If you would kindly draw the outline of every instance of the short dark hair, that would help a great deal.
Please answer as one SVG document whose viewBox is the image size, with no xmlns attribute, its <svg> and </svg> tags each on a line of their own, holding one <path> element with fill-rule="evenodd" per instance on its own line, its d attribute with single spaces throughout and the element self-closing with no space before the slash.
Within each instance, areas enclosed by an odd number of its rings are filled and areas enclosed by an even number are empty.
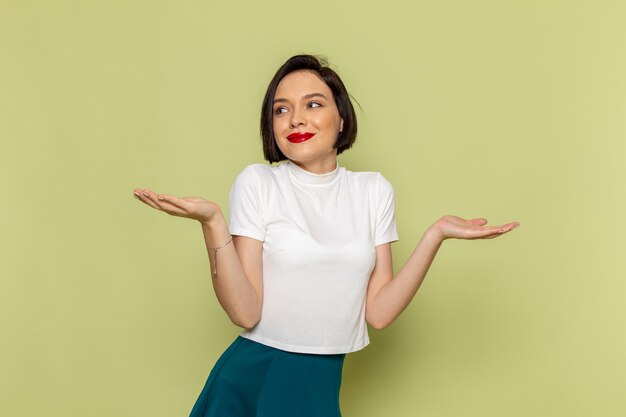
<svg viewBox="0 0 626 417">
<path fill-rule="evenodd" d="M 343 127 L 334 146 L 339 154 L 352 146 L 356 139 L 357 133 L 357 122 L 356 115 L 346 88 L 338 74 L 328 66 L 328 62 L 324 58 L 311 55 L 297 55 L 288 59 L 278 70 L 269 84 L 262 104 L 260 125 L 264 156 L 267 161 L 271 163 L 288 159 L 277 146 L 273 130 L 273 101 L 278 84 L 287 75 L 295 71 L 306 70 L 315 72 L 320 78 L 332 91 L 340 116 L 343 120 Z"/>
</svg>

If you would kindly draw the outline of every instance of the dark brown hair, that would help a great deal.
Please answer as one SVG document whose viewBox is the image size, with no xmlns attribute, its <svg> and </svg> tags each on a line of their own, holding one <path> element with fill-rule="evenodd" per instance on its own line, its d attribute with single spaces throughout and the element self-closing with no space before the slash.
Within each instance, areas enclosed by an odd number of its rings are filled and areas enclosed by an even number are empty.
<svg viewBox="0 0 626 417">
<path fill-rule="evenodd" d="M 305 70 L 314 71 L 331 90 L 340 116 L 343 120 L 343 130 L 339 134 L 334 146 L 339 154 L 352 146 L 356 139 L 357 133 L 357 121 L 355 112 L 351 102 L 350 96 L 338 74 L 328 66 L 327 61 L 323 58 L 310 55 L 297 55 L 288 59 L 278 70 L 272 79 L 268 87 L 262 104 L 260 124 L 264 156 L 267 161 L 271 163 L 287 159 L 277 146 L 273 130 L 273 101 L 278 84 L 287 75 L 296 71 Z"/>
</svg>

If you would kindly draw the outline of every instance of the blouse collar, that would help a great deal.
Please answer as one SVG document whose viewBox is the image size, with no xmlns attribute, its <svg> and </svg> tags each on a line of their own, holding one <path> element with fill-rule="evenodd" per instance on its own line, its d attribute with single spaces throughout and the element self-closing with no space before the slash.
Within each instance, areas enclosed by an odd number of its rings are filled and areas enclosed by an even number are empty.
<svg viewBox="0 0 626 417">
<path fill-rule="evenodd" d="M 340 172 L 343 168 L 340 168 L 338 162 L 334 170 L 327 173 L 321 174 L 313 173 L 304 169 L 300 167 L 296 164 L 291 161 L 287 161 L 286 164 L 288 168 L 290 173 L 299 181 L 306 184 L 314 184 L 319 185 L 328 184 L 332 182 L 339 176 Z"/>
</svg>

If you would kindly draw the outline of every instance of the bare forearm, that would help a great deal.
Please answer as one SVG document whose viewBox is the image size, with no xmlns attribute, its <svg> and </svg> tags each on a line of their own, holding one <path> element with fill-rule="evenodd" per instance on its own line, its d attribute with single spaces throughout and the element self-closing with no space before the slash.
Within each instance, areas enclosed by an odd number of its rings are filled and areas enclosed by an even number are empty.
<svg viewBox="0 0 626 417">
<path fill-rule="evenodd" d="M 512 222 L 497 226 L 487 226 L 487 218 L 478 218 L 467 220 L 457 216 L 447 215 L 441 218 L 427 230 L 404 266 L 395 278 L 389 278 L 373 297 L 367 305 L 369 322 L 379 329 L 387 327 L 395 320 L 411 301 L 421 284 L 442 242 L 450 238 L 471 240 L 472 239 L 492 239 L 503 235 L 518 227 L 520 222 Z M 390 270 L 382 276 L 386 279 L 392 275 L 390 264 Z"/>
<path fill-rule="evenodd" d="M 210 223 L 201 223 L 210 263 L 214 290 L 220 304 L 234 324 L 246 328 L 251 328 L 259 321 L 261 309 L 261 298 L 245 274 L 242 264 L 233 243 L 228 244 L 216 251 L 208 249 L 219 247 L 228 242 L 231 237 L 224 217 L 221 213 Z M 217 270 L 215 266 L 215 258 L 217 258 Z M 212 274 L 215 269 L 217 274 Z"/>
<path fill-rule="evenodd" d="M 376 296 L 371 307 L 372 312 L 372 316 L 376 317 L 377 328 L 382 329 L 389 326 L 401 313 L 408 305 L 414 297 L 426 275 L 443 241 L 439 234 L 431 227 L 424 234 L 416 247 L 398 274 L 384 286 L 380 290 Z"/>
</svg>

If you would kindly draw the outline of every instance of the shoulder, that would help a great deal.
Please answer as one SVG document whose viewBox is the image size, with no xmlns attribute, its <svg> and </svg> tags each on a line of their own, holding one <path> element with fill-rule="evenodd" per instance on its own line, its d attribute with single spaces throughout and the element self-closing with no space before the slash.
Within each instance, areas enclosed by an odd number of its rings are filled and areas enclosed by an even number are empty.
<svg viewBox="0 0 626 417">
<path fill-rule="evenodd" d="M 264 175 L 266 175 L 267 171 L 272 169 L 271 166 L 259 163 L 255 163 L 247 166 L 238 174 L 238 178 L 257 177 Z"/>
<path fill-rule="evenodd" d="M 255 194 L 264 193 L 276 188 L 279 184 L 284 182 L 284 177 L 286 174 L 283 164 L 275 166 L 260 163 L 256 163 L 247 166 L 238 174 L 232 186 L 232 190 L 236 191 L 243 190 Z"/>
<path fill-rule="evenodd" d="M 264 182 L 271 178 L 274 175 L 273 171 L 277 168 L 268 165 L 259 163 L 255 163 L 247 166 L 236 176 L 235 184 L 242 184 L 240 185 L 249 184 L 259 184 L 260 182 Z"/>
<path fill-rule="evenodd" d="M 377 194 L 382 195 L 393 193 L 393 187 L 390 181 L 387 180 L 382 173 L 378 172 L 368 171 L 355 172 L 346 170 L 346 172 L 356 185 L 368 188 Z"/>
</svg>

